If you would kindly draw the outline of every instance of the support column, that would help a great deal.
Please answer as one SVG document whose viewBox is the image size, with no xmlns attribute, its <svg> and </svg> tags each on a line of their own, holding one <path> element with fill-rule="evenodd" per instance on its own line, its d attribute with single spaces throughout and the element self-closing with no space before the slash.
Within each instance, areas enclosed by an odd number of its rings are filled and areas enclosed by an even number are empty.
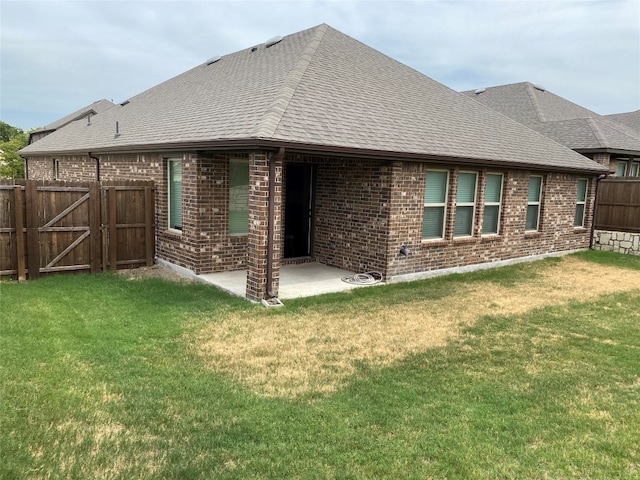
<svg viewBox="0 0 640 480">
<path fill-rule="evenodd" d="M 282 157 L 273 155 L 269 156 L 261 151 L 250 154 L 249 161 L 249 218 L 247 252 L 247 274 L 246 297 L 251 300 L 260 301 L 270 297 L 269 292 L 275 296 L 278 294 L 279 284 L 281 241 L 282 211 Z M 271 273 L 272 279 L 267 278 L 268 238 L 270 229 L 273 233 L 273 252 Z M 275 163 L 273 198 L 269 198 L 269 167 L 270 161 Z M 269 218 L 269 201 L 273 202 L 273 217 Z M 273 222 L 273 229 L 269 228 L 269 221 Z"/>
</svg>

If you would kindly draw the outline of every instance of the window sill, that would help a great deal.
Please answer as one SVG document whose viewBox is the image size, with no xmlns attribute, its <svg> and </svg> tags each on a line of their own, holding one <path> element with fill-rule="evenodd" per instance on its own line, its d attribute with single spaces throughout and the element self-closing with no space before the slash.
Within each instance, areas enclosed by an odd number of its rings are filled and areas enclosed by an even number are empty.
<svg viewBox="0 0 640 480">
<path fill-rule="evenodd" d="M 433 247 L 441 247 L 449 245 L 449 241 L 445 239 L 422 239 L 421 241 L 421 245 L 426 248 Z"/>
<path fill-rule="evenodd" d="M 166 233 L 174 236 L 182 236 L 183 234 L 182 230 L 172 229 L 173 228 L 168 228 L 166 231 Z"/>
<path fill-rule="evenodd" d="M 573 231 L 577 234 L 584 233 L 590 231 L 585 227 L 574 227 Z"/>
<path fill-rule="evenodd" d="M 537 237 L 542 236 L 542 232 L 538 230 L 536 231 L 525 231 L 525 235 L 524 233 L 525 238 L 533 238 Z"/>
</svg>

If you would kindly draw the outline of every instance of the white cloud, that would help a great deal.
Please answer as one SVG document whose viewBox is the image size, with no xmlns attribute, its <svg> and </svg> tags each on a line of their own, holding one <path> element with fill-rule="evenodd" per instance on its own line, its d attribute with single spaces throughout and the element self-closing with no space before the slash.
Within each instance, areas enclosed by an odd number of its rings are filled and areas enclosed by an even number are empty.
<svg viewBox="0 0 640 480">
<path fill-rule="evenodd" d="M 324 22 L 457 90 L 525 81 L 539 82 L 555 93 L 602 114 L 640 109 L 640 3 L 636 0 L 590 1 L 274 1 L 49 1 L 1 1 L 2 120 L 26 128 L 48 123 L 103 97 L 119 102 L 197 65 L 213 55 L 230 53 L 262 42 L 275 35 L 286 35 Z"/>
</svg>

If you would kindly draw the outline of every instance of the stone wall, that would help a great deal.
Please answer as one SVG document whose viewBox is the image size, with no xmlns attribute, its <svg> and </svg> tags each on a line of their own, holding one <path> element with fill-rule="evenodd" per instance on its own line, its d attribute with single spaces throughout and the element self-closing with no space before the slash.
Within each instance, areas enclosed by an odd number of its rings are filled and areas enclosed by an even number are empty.
<svg viewBox="0 0 640 480">
<path fill-rule="evenodd" d="M 600 230 L 594 230 L 593 249 L 596 250 L 609 251 L 626 254 L 640 255 L 640 233 L 619 232 Z"/>
</svg>

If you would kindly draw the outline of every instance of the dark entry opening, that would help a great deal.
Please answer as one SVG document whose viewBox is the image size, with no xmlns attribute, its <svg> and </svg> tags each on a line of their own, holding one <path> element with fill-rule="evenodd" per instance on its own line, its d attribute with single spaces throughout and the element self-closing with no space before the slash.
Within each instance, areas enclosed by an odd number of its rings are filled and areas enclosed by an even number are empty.
<svg viewBox="0 0 640 480">
<path fill-rule="evenodd" d="M 285 219 L 284 258 L 291 258 L 308 256 L 312 255 L 313 207 L 313 194 L 314 172 L 312 165 L 290 164 L 286 166 L 285 203 Z"/>
</svg>

